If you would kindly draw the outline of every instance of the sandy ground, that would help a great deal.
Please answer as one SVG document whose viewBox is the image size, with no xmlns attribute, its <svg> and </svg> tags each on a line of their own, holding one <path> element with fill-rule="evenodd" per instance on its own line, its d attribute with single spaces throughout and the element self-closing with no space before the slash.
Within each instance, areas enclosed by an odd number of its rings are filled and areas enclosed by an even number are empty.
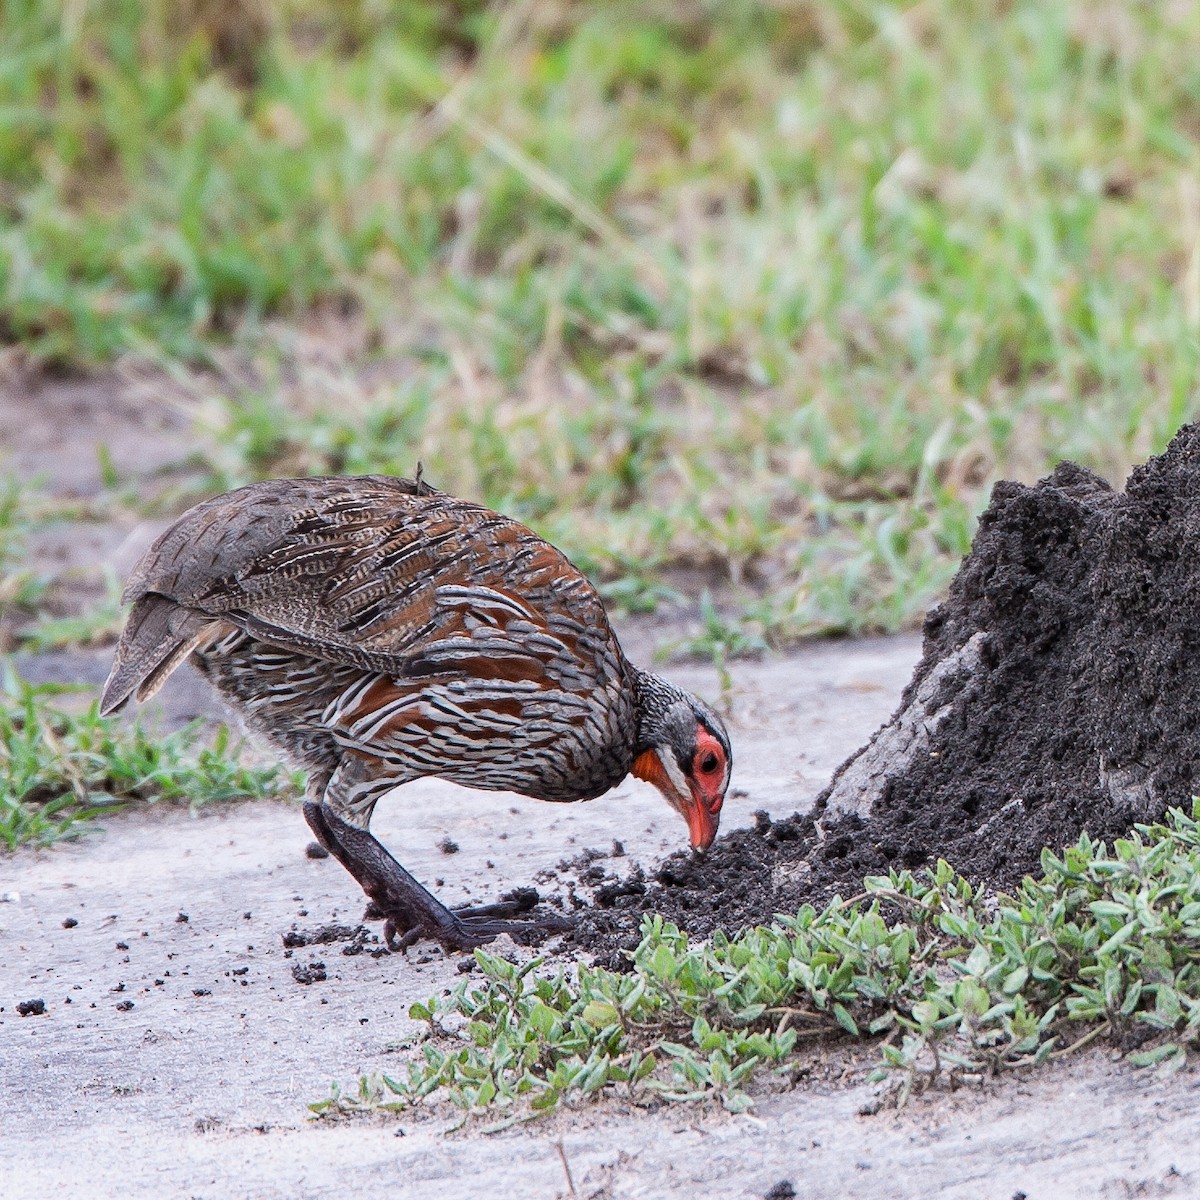
<svg viewBox="0 0 1200 1200">
<path fill-rule="evenodd" d="M 760 1197 L 786 1179 L 799 1197 L 1027 1197 L 1200 1195 L 1199 1092 L 1190 1072 L 1164 1083 L 1096 1053 L 1028 1078 L 919 1100 L 904 1111 L 859 1115 L 876 1094 L 863 1080 L 872 1059 L 845 1059 L 843 1080 L 822 1069 L 789 1093 L 765 1093 L 749 1118 L 673 1106 L 648 1114 L 605 1103 L 490 1136 L 476 1126 L 446 1136 L 444 1120 L 413 1118 L 332 1123 L 310 1121 L 305 1105 L 328 1094 L 330 1083 L 394 1065 L 411 1026 L 407 1006 L 458 982 L 457 960 L 430 948 L 399 956 L 341 955 L 337 946 L 284 950 L 282 933 L 361 917 L 362 893 L 335 861 L 307 859 L 308 830 L 296 806 L 247 803 L 192 816 L 166 809 L 117 818 L 85 840 L 0 861 L 0 1133 L 0 1196 L 251 1198 L 332 1196 L 475 1197 L 484 1181 L 509 1182 L 516 1197 Z M 650 862 L 684 843 L 683 825 L 646 786 L 632 782 L 594 803 L 562 808 L 425 781 L 398 792 L 380 808 L 376 829 L 406 864 L 450 901 L 491 897 L 582 850 L 623 841 L 629 859 Z M 781 813 L 809 803 L 836 764 L 890 714 L 919 650 L 916 638 L 815 646 L 797 657 L 737 667 L 734 731 L 737 764 L 724 827 L 746 824 L 759 806 Z M 684 667 L 671 674 L 713 695 L 712 672 Z M 326 980 L 301 986 L 291 972 L 316 960 L 325 963 Z M 191 710 L 193 685 L 182 675 L 167 703 Z M 17 1002 L 44 998 L 45 1015 L 19 1017 Z M 436 844 L 449 833 L 461 849 L 447 856 Z"/>
</svg>

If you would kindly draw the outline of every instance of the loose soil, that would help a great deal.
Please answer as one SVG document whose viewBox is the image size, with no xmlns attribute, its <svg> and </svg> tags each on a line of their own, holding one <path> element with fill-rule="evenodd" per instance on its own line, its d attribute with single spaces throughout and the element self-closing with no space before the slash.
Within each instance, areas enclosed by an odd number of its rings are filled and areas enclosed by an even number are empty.
<svg viewBox="0 0 1200 1200">
<path fill-rule="evenodd" d="M 1200 431 L 1196 425 L 1182 429 L 1165 453 L 1134 469 L 1122 494 L 1085 469 L 1066 462 L 1034 487 L 1004 481 L 996 486 L 972 547 L 945 599 L 926 619 L 922 657 L 891 721 L 841 767 L 811 812 L 778 820 L 759 812 L 754 827 L 720 839 L 705 859 L 673 855 L 648 880 L 641 871 L 601 886 L 574 935 L 577 944 L 617 967 L 634 944 L 642 913 L 658 911 L 697 936 L 769 921 L 772 914 L 859 891 L 864 876 L 946 859 L 976 882 L 1003 889 L 1038 868 L 1043 846 L 1057 850 L 1086 832 L 1101 840 L 1125 835 L 1134 823 L 1153 821 L 1200 789 Z"/>
</svg>

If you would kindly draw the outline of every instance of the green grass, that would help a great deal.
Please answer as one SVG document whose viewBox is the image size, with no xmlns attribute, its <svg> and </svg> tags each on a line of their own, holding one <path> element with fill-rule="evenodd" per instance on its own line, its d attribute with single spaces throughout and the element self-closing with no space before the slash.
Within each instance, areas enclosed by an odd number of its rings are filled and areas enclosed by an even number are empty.
<svg viewBox="0 0 1200 1200">
<path fill-rule="evenodd" d="M 33 488 L 24 487 L 14 477 L 0 477 L 0 651 L 5 650 L 5 644 L 11 635 L 8 625 L 13 614 L 31 611 L 44 595 L 47 584 L 27 563 L 27 539 L 37 520 L 32 504 Z"/>
<path fill-rule="evenodd" d="M 483 978 L 465 980 L 448 996 L 413 1005 L 409 1016 L 424 1024 L 400 1070 L 367 1077 L 310 1107 L 322 1117 L 448 1101 L 467 1114 L 515 1120 L 604 1094 L 645 1105 L 657 1101 L 715 1101 L 736 1112 L 751 1107 L 756 1076 L 788 1076 L 814 1043 L 863 1041 L 879 1051 L 875 1080 L 891 1079 L 899 1103 L 918 1088 L 1033 1068 L 1105 1036 L 1129 1049 L 1132 1063 L 1177 1070 L 1200 1041 L 1200 805 L 1196 801 L 1189 816 L 1172 809 L 1161 825 L 1141 826 L 1110 848 L 1084 837 L 1059 857 L 1044 851 L 1042 880 L 1027 878 L 1012 898 L 981 895 L 942 861 L 934 872 L 867 878 L 863 896 L 816 911 L 811 905 L 770 925 L 697 946 L 659 917 L 647 917 L 630 974 L 578 965 L 547 974 L 540 958 L 521 964 L 476 951 Z"/>
<path fill-rule="evenodd" d="M 1187 4 L 1125 5 L 1106 0 L 670 4 L 455 6 L 290 3 L 209 8 L 206 25 L 169 0 L 105 0 L 75 7 L 30 0 L 5 8 L 0 96 L 0 332 L 37 359 L 87 366 L 129 351 L 223 362 L 231 373 L 206 410 L 226 443 L 212 458 L 212 486 L 283 471 L 411 470 L 419 457 L 439 485 L 511 510 L 555 540 L 631 608 L 645 607 L 690 571 L 720 590 L 723 617 L 774 643 L 811 633 L 896 628 L 913 622 L 948 580 L 994 478 L 1035 476 L 1066 456 L 1114 475 L 1163 444 L 1200 401 L 1200 8 Z"/>
<path fill-rule="evenodd" d="M 103 571 L 104 593 L 99 602 L 77 615 L 53 616 L 40 613 L 35 620 L 20 629 L 17 635 L 21 648 L 33 653 L 84 646 L 107 644 L 117 640 L 128 612 L 120 601 L 121 585 L 111 567 Z"/>
<path fill-rule="evenodd" d="M 27 843 L 43 845 L 84 832 L 95 816 L 120 810 L 132 804 L 168 801 L 198 806 L 234 798 L 294 794 L 298 787 L 296 778 L 278 768 L 241 764 L 241 749 L 224 725 L 204 733 L 198 721 L 165 736 L 114 718 L 99 718 L 94 699 L 84 707 L 70 703 L 70 696 L 91 690 L 59 684 L 31 685 L 6 664 L 0 684 L 0 846 L 10 850 Z"/>
<path fill-rule="evenodd" d="M 47 480 L 24 481 L 11 474 L 2 473 L 3 463 L 0 459 L 0 655 L 17 648 L 34 652 L 101 644 L 115 640 L 126 614 L 120 602 L 121 583 L 110 565 L 64 570 L 48 563 L 31 549 L 31 539 L 51 526 L 105 520 L 111 513 L 114 501 L 108 496 L 84 501 L 54 495 Z M 84 598 L 94 591 L 100 593 L 94 603 Z M 124 495 L 119 498 L 125 505 L 138 502 Z"/>
</svg>

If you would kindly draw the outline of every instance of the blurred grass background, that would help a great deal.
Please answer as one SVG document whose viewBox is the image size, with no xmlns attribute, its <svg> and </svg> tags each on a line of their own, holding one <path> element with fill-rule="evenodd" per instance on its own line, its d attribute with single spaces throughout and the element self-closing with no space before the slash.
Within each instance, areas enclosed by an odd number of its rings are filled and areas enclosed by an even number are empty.
<svg viewBox="0 0 1200 1200">
<path fill-rule="evenodd" d="M 36 369 L 102 371 L 116 359 L 150 359 L 192 379 L 198 420 L 218 436 L 205 461 L 212 492 L 265 474 L 424 470 L 437 485 L 510 511 L 559 544 L 627 611 L 714 589 L 689 648 L 723 656 L 816 633 L 912 626 L 953 572 L 995 478 L 1032 479 L 1066 456 L 1116 477 L 1195 415 L 1200 397 L 1200 6 L 1192 0 L 926 0 L 913 4 L 841 0 L 452 3 L 304 0 L 11 0 L 0 18 L 0 342 Z"/>
</svg>

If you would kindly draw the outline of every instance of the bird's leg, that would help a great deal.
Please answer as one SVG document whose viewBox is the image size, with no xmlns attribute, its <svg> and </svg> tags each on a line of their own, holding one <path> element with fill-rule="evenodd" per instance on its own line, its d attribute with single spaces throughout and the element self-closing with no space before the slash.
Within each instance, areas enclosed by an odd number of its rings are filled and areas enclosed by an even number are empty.
<svg viewBox="0 0 1200 1200">
<path fill-rule="evenodd" d="M 385 935 L 389 945 L 403 949 L 423 937 L 435 938 L 448 948 L 469 949 L 489 939 L 469 939 L 455 916 L 397 862 L 370 832 L 351 825 L 340 818 L 328 806 L 305 803 L 305 816 L 317 837 L 357 880 L 376 908 L 386 919 Z"/>
<path fill-rule="evenodd" d="M 305 803 L 305 817 L 316 836 L 358 881 L 380 914 L 385 917 L 385 938 L 391 948 L 402 950 L 424 937 L 439 941 L 445 949 L 469 950 L 484 944 L 503 933 L 529 931 L 531 927 L 541 932 L 559 932 L 570 924 L 556 915 L 518 922 L 502 920 L 529 910 L 538 900 L 532 888 L 516 893 L 511 901 L 453 912 L 440 903 L 399 863 L 366 828 L 350 822 L 338 813 L 339 808 L 360 820 L 369 818 L 376 796 L 365 802 L 367 765 L 360 757 L 348 755 L 331 778 L 322 803 Z M 392 784 L 381 781 L 377 790 L 380 794 Z"/>
</svg>

